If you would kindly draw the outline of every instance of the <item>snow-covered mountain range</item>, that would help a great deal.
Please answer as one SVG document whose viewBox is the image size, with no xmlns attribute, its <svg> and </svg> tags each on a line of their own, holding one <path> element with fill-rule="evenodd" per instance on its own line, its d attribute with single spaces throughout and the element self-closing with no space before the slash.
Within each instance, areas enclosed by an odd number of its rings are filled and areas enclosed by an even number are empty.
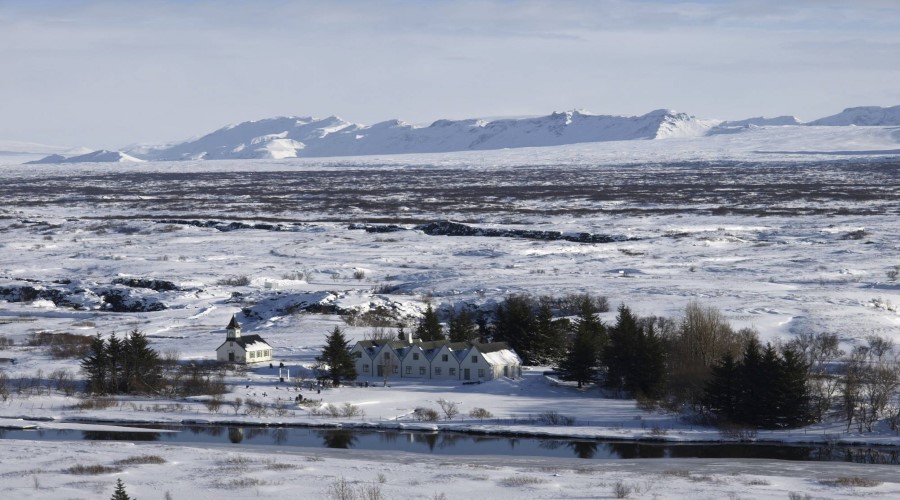
<svg viewBox="0 0 900 500">
<path fill-rule="evenodd" d="M 77 156 L 52 155 L 33 163 L 122 162 L 152 160 L 280 159 L 298 157 L 320 157 L 449 152 L 552 146 L 595 142 L 666 139 L 740 133 L 757 127 L 844 126 L 854 125 L 877 126 L 900 126 L 900 106 L 847 108 L 840 113 L 805 124 L 793 116 L 726 121 L 703 119 L 669 110 L 658 110 L 639 116 L 598 115 L 576 110 L 529 118 L 486 120 L 439 120 L 427 126 L 415 126 L 395 119 L 368 126 L 349 122 L 335 116 L 320 119 L 311 117 L 280 117 L 240 123 L 222 128 L 199 138 L 173 145 L 136 147 L 122 151 L 99 151 Z"/>
</svg>

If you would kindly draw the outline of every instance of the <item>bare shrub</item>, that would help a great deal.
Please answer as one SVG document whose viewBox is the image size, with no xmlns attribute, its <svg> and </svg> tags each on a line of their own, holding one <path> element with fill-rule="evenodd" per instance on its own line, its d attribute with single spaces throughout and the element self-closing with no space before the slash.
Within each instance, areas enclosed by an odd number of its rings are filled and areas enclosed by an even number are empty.
<svg viewBox="0 0 900 500">
<path fill-rule="evenodd" d="M 245 414 L 252 416 L 260 417 L 264 417 L 268 415 L 268 410 L 264 403 L 248 398 L 245 402 Z"/>
<path fill-rule="evenodd" d="M 244 275 L 237 276 L 233 276 L 217 280 L 216 284 L 222 286 L 247 286 L 251 284 L 251 280 L 248 276 Z"/>
<path fill-rule="evenodd" d="M 812 496 L 808 494 L 803 494 L 795 492 L 789 492 L 788 495 L 789 500 L 812 500 Z"/>
<path fill-rule="evenodd" d="M 670 470 L 665 470 L 661 473 L 663 476 L 676 477 L 684 478 L 686 479 L 690 477 L 690 471 L 682 469 L 668 469 Z"/>
<path fill-rule="evenodd" d="M 42 331 L 33 334 L 28 341 L 26 345 L 33 346 L 48 346 L 52 357 L 60 359 L 82 358 L 86 356 L 89 350 L 92 337 L 85 335 L 79 335 L 67 333 L 57 333 Z"/>
<path fill-rule="evenodd" d="M 614 484 L 612 489 L 614 497 L 620 499 L 627 498 L 631 494 L 633 490 L 632 486 L 629 485 L 620 480 Z"/>
<path fill-rule="evenodd" d="M 563 415 L 555 411 L 547 411 L 538 415 L 538 421 L 544 425 L 567 426 L 575 425 L 576 421 L 574 417 Z"/>
<path fill-rule="evenodd" d="M 352 484 L 342 476 L 341 476 L 329 485 L 326 491 L 326 498 L 329 500 L 356 500 L 356 491 Z"/>
<path fill-rule="evenodd" d="M 341 407 L 333 404 L 328 404 L 320 408 L 315 408 L 310 411 L 310 413 L 316 416 L 326 416 L 335 418 L 342 417 L 360 417 L 365 415 L 365 411 L 357 406 L 350 403 L 344 403 Z"/>
<path fill-rule="evenodd" d="M 546 479 L 533 476 L 518 475 L 516 476 L 512 476 L 504 479 L 499 483 L 508 487 L 523 487 L 530 486 L 547 482 Z"/>
<path fill-rule="evenodd" d="M 855 476 L 845 476 L 830 480 L 823 480 L 819 483 L 830 486 L 855 487 L 876 487 L 882 484 L 882 482 L 877 480 Z"/>
<path fill-rule="evenodd" d="M 483 408 L 477 407 L 469 411 L 469 416 L 472 418 L 482 419 L 486 419 L 493 418 L 494 415 L 489 411 Z"/>
<path fill-rule="evenodd" d="M 118 402 L 112 398 L 104 397 L 93 397 L 91 398 L 84 399 L 74 405 L 75 408 L 81 410 L 90 410 L 94 409 L 101 410 L 113 407 L 118 406 Z"/>
<path fill-rule="evenodd" d="M 353 271 L 353 278 L 360 281 L 364 279 L 365 279 L 366 275 L 365 271 L 360 269 L 358 269 Z"/>
<path fill-rule="evenodd" d="M 157 455 L 141 455 L 137 456 L 134 456 L 123 459 L 118 460 L 113 463 L 116 465 L 132 465 L 155 464 L 165 464 L 166 460 L 161 457 Z"/>
<path fill-rule="evenodd" d="M 220 410 L 224 402 L 223 399 L 217 396 L 214 396 L 205 401 L 204 404 L 209 412 L 214 413 L 218 413 Z"/>
<path fill-rule="evenodd" d="M 412 415 L 415 420 L 420 421 L 424 421 L 433 422 L 439 420 L 439 414 L 435 409 L 423 407 L 419 407 L 414 410 Z"/>
<path fill-rule="evenodd" d="M 719 432 L 720 436 L 726 439 L 739 441 L 742 442 L 751 442 L 756 440 L 757 436 L 757 429 L 736 424 L 724 423 L 719 426 Z"/>
<path fill-rule="evenodd" d="M 240 398 L 236 398 L 229 403 L 229 404 L 232 408 L 236 416 L 243 404 L 243 400 Z"/>
<path fill-rule="evenodd" d="M 76 464 L 62 471 L 67 474 L 86 475 L 97 475 L 102 474 L 117 473 L 122 471 L 122 468 L 100 465 L 86 465 Z"/>
<path fill-rule="evenodd" d="M 452 420 L 456 416 L 459 414 L 458 403 L 445 400 L 446 399 L 441 398 L 437 402 L 448 420 Z"/>
</svg>

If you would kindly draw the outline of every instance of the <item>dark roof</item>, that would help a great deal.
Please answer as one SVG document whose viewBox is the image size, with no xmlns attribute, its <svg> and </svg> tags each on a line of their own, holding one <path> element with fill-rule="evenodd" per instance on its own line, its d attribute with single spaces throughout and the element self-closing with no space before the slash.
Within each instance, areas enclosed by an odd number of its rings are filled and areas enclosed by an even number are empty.
<svg viewBox="0 0 900 500">
<path fill-rule="evenodd" d="M 233 314 L 229 323 L 226 328 L 227 329 L 240 329 L 240 326 L 235 317 Z"/>
<path fill-rule="evenodd" d="M 484 353 L 488 353 L 511 349 L 507 342 L 493 342 L 491 343 L 477 344 L 473 344 L 473 347 L 477 348 L 479 352 Z"/>
<path fill-rule="evenodd" d="M 271 347 L 263 338 L 258 335 L 243 335 L 245 336 L 238 337 L 234 339 L 229 339 L 225 342 L 234 342 L 236 343 L 246 350 L 247 344 L 251 344 L 256 342 L 260 342 L 265 344 Z M 224 343 L 218 347 L 220 347 L 226 343 Z"/>
</svg>

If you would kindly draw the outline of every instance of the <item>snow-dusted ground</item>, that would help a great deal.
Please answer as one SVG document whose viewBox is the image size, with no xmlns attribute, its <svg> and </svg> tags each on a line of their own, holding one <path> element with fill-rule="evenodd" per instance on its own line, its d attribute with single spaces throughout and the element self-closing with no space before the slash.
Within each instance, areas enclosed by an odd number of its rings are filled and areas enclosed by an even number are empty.
<svg viewBox="0 0 900 500">
<path fill-rule="evenodd" d="M 630 306 L 638 314 L 677 317 L 690 299 L 721 309 L 736 327 L 756 327 L 763 340 L 786 340 L 801 331 L 838 333 L 847 348 L 872 333 L 900 340 L 900 285 L 885 276 L 900 260 L 897 159 L 884 155 L 759 153 L 755 151 L 868 151 L 897 149 L 897 129 L 858 127 L 837 136 L 834 128 L 805 127 L 805 136 L 792 136 L 794 128 L 769 127 L 697 140 L 636 141 L 508 151 L 324 160 L 189 162 L 131 165 L 6 166 L 0 174 L 5 205 L 0 211 L 0 286 L 57 290 L 83 308 L 61 307 L 49 299 L 0 303 L 0 333 L 16 343 L 0 349 L 0 357 L 17 361 L 1 368 L 13 378 L 77 368 L 77 360 L 53 360 L 41 349 L 22 345 L 37 331 L 101 334 L 141 329 L 160 352 L 177 351 L 182 359 L 212 359 L 231 315 L 249 307 L 252 317 L 241 316 L 245 333 L 263 335 L 275 349 L 276 368 L 257 367 L 241 378 L 232 377 L 229 397 L 290 401 L 297 392 L 276 381 L 278 361 L 296 373 L 311 364 L 332 326 L 344 326 L 352 339 L 363 338 L 372 328 L 346 326 L 338 316 L 298 312 L 311 302 L 362 311 L 381 304 L 413 318 L 429 299 L 438 305 L 491 303 L 510 293 L 555 294 L 590 292 Z M 788 491 L 803 491 L 817 497 L 900 495 L 896 482 L 872 488 L 843 489 L 819 483 L 817 478 L 864 474 L 861 468 L 845 464 L 771 464 L 699 462 L 581 463 L 503 458 L 498 468 L 480 460 L 314 451 L 325 461 L 309 461 L 302 452 L 274 458 L 298 467 L 279 471 L 265 450 L 251 450 L 240 474 L 263 482 L 228 489 L 228 452 L 159 445 L 5 442 L 0 472 L 15 498 L 108 497 L 115 476 L 71 476 L 57 472 L 73 463 L 97 464 L 147 452 L 165 457 L 167 464 L 131 466 L 119 475 L 140 499 L 170 490 L 174 497 L 219 498 L 250 495 L 315 497 L 339 474 L 356 481 L 375 481 L 378 471 L 387 475 L 384 491 L 394 498 L 409 498 L 413 482 L 422 487 L 421 499 L 442 491 L 450 498 L 577 498 L 610 496 L 618 479 L 647 490 L 634 497 L 680 498 L 699 490 L 710 499 L 734 496 L 783 498 Z M 717 431 L 689 426 L 668 415 L 643 412 L 632 401 L 601 398 L 600 392 L 556 385 L 534 369 L 519 381 L 503 380 L 476 386 L 393 380 L 390 387 L 346 388 L 303 394 L 329 403 L 358 405 L 366 416 L 343 420 L 356 424 L 419 426 L 407 416 L 417 406 L 435 407 L 440 397 L 458 403 L 463 413 L 482 406 L 501 419 L 524 419 L 550 409 L 576 418 L 580 425 L 565 427 L 456 420 L 440 424 L 532 433 L 603 437 L 660 437 L 677 441 L 719 439 Z M 108 410 L 75 411 L 72 398 L 43 393 L 19 395 L 0 405 L 2 417 L 52 417 L 58 421 L 73 419 L 146 422 L 247 420 L 226 408 L 212 414 L 198 401 L 127 400 Z M 448 217 L 476 226 L 594 233 L 635 238 L 604 245 L 506 238 L 427 236 L 411 224 Z M 886 429 L 871 435 L 842 434 L 842 424 L 834 421 L 801 431 L 760 433 L 760 438 L 793 441 L 840 440 L 900 444 Z M 117 314 L 104 311 L 99 295 L 112 288 L 139 302 L 165 304 L 167 310 Z M 286 230 L 242 229 L 228 231 L 158 220 L 277 222 Z M 113 279 L 131 277 L 172 281 L 179 290 L 158 292 L 112 284 Z M 408 230 L 383 234 L 348 229 L 347 222 L 401 222 Z M 253 419 L 275 423 L 328 422 L 292 405 L 288 414 Z M 531 486 L 508 486 L 508 478 L 520 474 L 547 480 Z M 250 285 L 232 287 L 219 280 L 247 275 Z M 884 481 L 897 481 L 886 469 L 873 468 Z M 665 471 L 689 469 L 694 479 Z"/>
</svg>

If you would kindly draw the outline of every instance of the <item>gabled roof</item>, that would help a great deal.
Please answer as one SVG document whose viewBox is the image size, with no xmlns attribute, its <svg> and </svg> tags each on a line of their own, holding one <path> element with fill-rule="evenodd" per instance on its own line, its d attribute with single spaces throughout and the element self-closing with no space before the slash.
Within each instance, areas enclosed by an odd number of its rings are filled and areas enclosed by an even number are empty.
<svg viewBox="0 0 900 500">
<path fill-rule="evenodd" d="M 512 350 L 507 342 L 493 342 L 489 343 L 480 344 L 476 343 L 471 347 L 477 348 L 479 352 L 485 354 L 498 351 L 505 350 Z"/>
<path fill-rule="evenodd" d="M 246 351 L 248 347 L 253 348 L 261 348 L 264 346 L 258 346 L 252 345 L 258 343 L 262 344 L 266 347 L 271 347 L 263 338 L 258 335 L 246 335 L 233 339 L 229 339 L 224 342 L 217 349 L 217 350 L 223 346 L 228 342 L 233 342 L 237 344 Z"/>
</svg>

